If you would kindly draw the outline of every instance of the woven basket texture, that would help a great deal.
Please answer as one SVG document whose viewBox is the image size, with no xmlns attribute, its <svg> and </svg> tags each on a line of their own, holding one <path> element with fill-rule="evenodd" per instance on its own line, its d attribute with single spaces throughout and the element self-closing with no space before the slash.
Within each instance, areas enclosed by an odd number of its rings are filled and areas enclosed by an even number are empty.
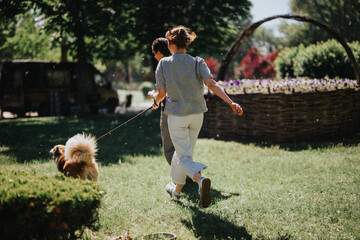
<svg viewBox="0 0 360 240">
<path fill-rule="evenodd" d="M 320 140 L 337 138 L 350 134 L 357 133 L 360 129 L 360 91 L 352 89 L 321 92 L 297 93 L 286 94 L 284 93 L 275 93 L 229 94 L 233 101 L 237 102 L 242 106 L 244 113 L 242 117 L 236 116 L 228 105 L 218 97 L 209 93 L 205 95 L 206 102 L 209 110 L 205 114 L 203 127 L 200 136 L 204 137 L 228 140 L 242 140 L 273 142 L 291 142 Z"/>
</svg>

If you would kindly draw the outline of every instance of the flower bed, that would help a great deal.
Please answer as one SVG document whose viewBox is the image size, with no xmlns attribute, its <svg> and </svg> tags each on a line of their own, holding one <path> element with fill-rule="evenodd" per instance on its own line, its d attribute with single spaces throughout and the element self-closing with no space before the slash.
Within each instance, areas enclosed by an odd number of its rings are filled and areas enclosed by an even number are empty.
<svg viewBox="0 0 360 240">
<path fill-rule="evenodd" d="M 252 93 L 290 93 L 304 93 L 309 92 L 330 91 L 340 89 L 354 89 L 358 86 L 356 80 L 346 79 L 308 79 L 304 78 L 296 79 L 288 79 L 286 78 L 281 80 L 269 79 L 252 79 L 232 80 L 223 82 L 219 82 L 226 92 L 231 94 Z"/>
<path fill-rule="evenodd" d="M 211 93 L 205 95 L 209 111 L 205 115 L 202 136 L 223 139 L 248 140 L 275 142 L 303 141 L 334 138 L 359 131 L 360 121 L 360 94 L 355 80 L 343 79 L 336 80 L 328 79 L 288 79 L 280 80 L 267 79 L 263 80 L 236 80 L 219 83 L 234 101 L 240 103 L 244 110 L 244 117 L 236 117 L 227 104 Z"/>
</svg>

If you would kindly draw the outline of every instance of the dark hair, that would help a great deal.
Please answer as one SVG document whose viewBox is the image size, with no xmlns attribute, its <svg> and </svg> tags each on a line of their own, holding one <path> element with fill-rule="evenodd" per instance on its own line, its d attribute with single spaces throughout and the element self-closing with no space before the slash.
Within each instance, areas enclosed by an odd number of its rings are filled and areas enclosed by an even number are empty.
<svg viewBox="0 0 360 240">
<path fill-rule="evenodd" d="M 185 27 L 183 26 L 178 26 L 168 30 L 165 35 L 169 42 L 170 42 L 176 45 L 177 47 L 182 48 L 186 48 L 189 46 L 192 41 L 194 41 L 197 36 L 196 35 L 194 32 L 192 32 Z"/>
<path fill-rule="evenodd" d="M 159 51 L 165 56 L 170 56 L 171 54 L 168 48 L 168 40 L 165 38 L 158 38 L 154 40 L 152 44 L 152 49 L 154 52 L 158 52 Z"/>
</svg>

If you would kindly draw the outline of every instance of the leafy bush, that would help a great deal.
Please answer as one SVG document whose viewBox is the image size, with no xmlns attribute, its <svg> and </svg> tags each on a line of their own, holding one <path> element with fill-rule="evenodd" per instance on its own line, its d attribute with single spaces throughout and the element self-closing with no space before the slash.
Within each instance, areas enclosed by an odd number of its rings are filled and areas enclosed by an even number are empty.
<svg viewBox="0 0 360 240">
<path fill-rule="evenodd" d="M 276 74 L 274 62 L 278 54 L 278 52 L 272 52 L 265 56 L 260 55 L 260 54 L 257 48 L 253 48 L 253 49 L 248 50 L 247 55 L 243 58 L 239 67 L 235 70 L 235 74 L 243 78 L 271 78 L 275 77 Z"/>
<path fill-rule="evenodd" d="M 275 61 L 278 77 L 298 77 L 321 78 L 327 77 L 332 78 L 346 78 L 355 79 L 354 70 L 345 50 L 341 44 L 335 40 L 329 40 L 329 41 L 311 45 L 305 48 L 301 45 L 298 47 L 288 48 L 283 51 Z M 359 65 L 360 57 L 360 46 L 359 42 L 354 42 L 349 44 L 350 47 Z"/>
<path fill-rule="evenodd" d="M 295 76 L 293 67 L 294 63 L 294 59 L 298 53 L 298 52 L 300 48 L 304 48 L 303 45 L 298 46 L 300 47 L 296 47 L 286 48 L 280 52 L 275 60 L 275 64 L 276 74 L 278 78 L 286 78 L 284 77 L 290 78 L 294 78 Z"/>
<path fill-rule="evenodd" d="M 9 170 L 3 169 L 0 170 L 0 222 L 1 220 L 0 233 L 1 239 L 73 239 L 80 236 L 85 228 L 96 229 L 98 217 L 97 210 L 103 193 L 97 184 L 93 182 L 67 178 L 63 175 L 49 176 L 40 176 L 22 171 Z"/>
</svg>

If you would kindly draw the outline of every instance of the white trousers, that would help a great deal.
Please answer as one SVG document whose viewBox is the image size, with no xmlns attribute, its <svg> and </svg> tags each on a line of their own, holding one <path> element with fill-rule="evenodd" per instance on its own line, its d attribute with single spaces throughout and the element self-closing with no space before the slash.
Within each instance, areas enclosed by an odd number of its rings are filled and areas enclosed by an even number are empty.
<svg viewBox="0 0 360 240">
<path fill-rule="evenodd" d="M 193 177 L 196 173 L 208 167 L 202 163 L 194 162 L 192 158 L 194 149 L 203 121 L 203 113 L 200 114 L 194 114 L 186 116 L 182 116 L 168 115 L 168 125 L 171 138 L 175 148 L 175 152 L 172 159 L 171 166 L 170 176 L 173 182 L 177 184 L 185 184 L 186 176 Z"/>
</svg>

